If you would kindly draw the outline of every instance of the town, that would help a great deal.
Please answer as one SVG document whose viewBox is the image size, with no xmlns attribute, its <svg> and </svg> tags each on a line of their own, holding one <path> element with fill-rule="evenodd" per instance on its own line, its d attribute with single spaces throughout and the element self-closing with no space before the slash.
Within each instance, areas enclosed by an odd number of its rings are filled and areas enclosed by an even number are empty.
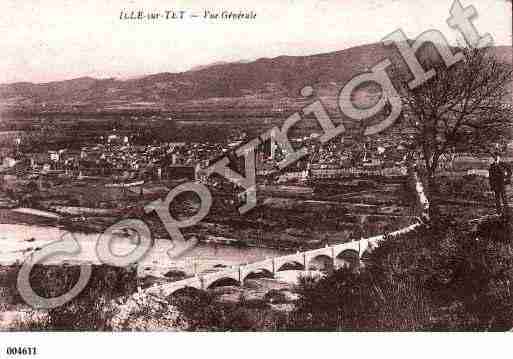
<svg viewBox="0 0 513 359">
<path fill-rule="evenodd" d="M 26 207 L 60 213 L 68 224 L 84 230 L 102 231 L 117 218 L 143 216 L 145 205 L 153 200 L 164 197 L 170 189 L 186 181 L 198 181 L 207 185 L 214 193 L 214 210 L 209 218 L 223 225 L 236 214 L 237 205 L 242 199 L 242 189 L 218 175 L 207 176 L 205 170 L 223 156 L 228 156 L 235 172 L 244 173 L 244 157 L 238 157 L 234 151 L 250 139 L 243 129 L 228 131 L 224 141 L 178 142 L 145 139 L 141 141 L 142 133 L 116 128 L 116 123 L 83 139 L 76 138 L 70 143 L 54 144 L 55 150 L 34 151 L 33 139 L 47 136 L 50 120 L 43 119 L 39 122 L 47 124 L 35 127 L 26 133 L 14 131 L 3 143 L 8 145 L 3 153 L 1 172 L 2 206 L 6 208 Z M 390 191 L 390 186 L 400 186 L 406 177 L 405 158 L 409 149 L 404 127 L 395 127 L 384 135 L 364 138 L 353 130 L 325 144 L 320 143 L 318 132 L 294 134 L 290 140 L 294 148 L 306 147 L 308 155 L 282 170 L 277 164 L 286 156 L 274 140 L 269 140 L 259 145 L 255 157 L 258 203 L 265 207 L 283 206 L 277 200 L 283 197 L 296 201 L 316 199 L 326 201 L 344 193 L 374 190 Z M 488 155 L 484 152 L 482 157 L 456 152 L 441 161 L 441 170 L 450 176 L 487 175 Z M 395 208 L 395 214 L 379 209 L 370 209 L 370 214 L 403 216 L 408 219 L 412 214 L 406 209 Z M 212 228 L 203 231 L 203 237 L 213 236 L 233 238 L 238 232 L 220 230 L 210 233 Z M 383 204 L 391 193 L 382 193 Z M 163 230 L 154 229 L 160 235 L 165 235 Z M 164 116 L 161 121 L 174 122 Z M 303 225 L 309 226 L 309 222 L 305 217 Z M 244 220 L 250 220 L 254 213 Z"/>
</svg>

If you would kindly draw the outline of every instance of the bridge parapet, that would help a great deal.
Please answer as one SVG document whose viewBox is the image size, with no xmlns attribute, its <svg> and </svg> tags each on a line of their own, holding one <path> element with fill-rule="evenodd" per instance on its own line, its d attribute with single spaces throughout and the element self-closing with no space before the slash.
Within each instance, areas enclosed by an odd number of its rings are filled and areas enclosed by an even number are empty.
<svg viewBox="0 0 513 359">
<path fill-rule="evenodd" d="M 388 233 L 388 235 L 381 235 L 364 239 L 360 243 L 360 257 L 366 252 L 370 252 L 377 248 L 381 242 L 385 241 L 387 238 L 392 238 L 409 233 L 421 227 L 423 225 L 420 223 L 416 223 L 392 232 Z"/>
</svg>

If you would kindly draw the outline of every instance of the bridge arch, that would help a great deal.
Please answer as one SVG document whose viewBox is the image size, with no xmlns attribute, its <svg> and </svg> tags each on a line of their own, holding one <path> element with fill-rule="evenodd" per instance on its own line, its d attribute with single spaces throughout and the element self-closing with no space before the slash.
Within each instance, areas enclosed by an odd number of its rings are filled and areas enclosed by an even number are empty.
<svg viewBox="0 0 513 359">
<path fill-rule="evenodd" d="M 172 292 L 167 295 L 168 298 L 171 297 L 175 298 L 184 296 L 189 297 L 195 297 L 204 295 L 204 291 L 202 289 L 194 287 L 195 286 L 185 286 L 183 287 L 176 287 Z"/>
<path fill-rule="evenodd" d="M 217 287 L 230 286 L 240 286 L 240 284 L 239 280 L 233 277 L 229 276 L 223 276 L 216 279 L 209 282 L 210 283 L 205 283 L 205 288 L 208 289 L 212 289 Z"/>
<path fill-rule="evenodd" d="M 242 283 L 247 279 L 252 279 L 265 277 L 263 278 L 274 278 L 274 273 L 271 271 L 265 268 L 256 268 L 249 271 L 247 271 L 241 279 Z"/>
<path fill-rule="evenodd" d="M 329 273 L 333 272 L 334 268 L 333 258 L 325 254 L 320 254 L 311 258 L 308 262 L 306 270 L 319 270 L 324 271 Z"/>
<path fill-rule="evenodd" d="M 298 261 L 289 260 L 291 261 L 287 261 L 280 263 L 280 264 L 276 270 L 278 273 L 278 271 L 293 270 L 304 270 L 305 268 L 303 264 Z"/>
<path fill-rule="evenodd" d="M 360 256 L 358 252 L 354 250 L 350 249 L 346 250 L 344 250 L 337 255 L 335 259 L 335 264 L 337 268 L 347 268 L 351 269 L 358 268 L 360 265 Z"/>
</svg>

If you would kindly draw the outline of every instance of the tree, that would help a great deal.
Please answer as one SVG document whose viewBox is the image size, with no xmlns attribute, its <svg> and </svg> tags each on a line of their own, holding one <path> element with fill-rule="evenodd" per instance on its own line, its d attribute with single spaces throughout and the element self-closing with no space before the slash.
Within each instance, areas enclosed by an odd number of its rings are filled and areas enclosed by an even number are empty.
<svg viewBox="0 0 513 359">
<path fill-rule="evenodd" d="M 494 143 L 503 141 L 509 134 L 512 118 L 511 103 L 507 104 L 506 96 L 510 96 L 508 87 L 512 79 L 512 65 L 500 62 L 488 49 L 461 49 L 464 56 L 463 60 L 448 68 L 441 60 L 434 60 L 431 56 L 423 60 L 426 69 L 433 68 L 437 74 L 419 87 L 412 89 L 403 89 L 404 115 L 407 126 L 414 130 L 411 138 L 414 151 L 422 158 L 430 184 L 434 184 L 434 177 L 442 155 L 454 150 L 467 151 L 489 151 Z"/>
</svg>

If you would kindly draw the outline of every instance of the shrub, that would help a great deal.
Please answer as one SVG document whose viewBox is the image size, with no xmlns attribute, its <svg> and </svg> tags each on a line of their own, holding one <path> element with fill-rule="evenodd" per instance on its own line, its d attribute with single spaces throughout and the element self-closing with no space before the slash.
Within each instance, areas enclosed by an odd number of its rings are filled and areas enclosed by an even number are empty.
<svg viewBox="0 0 513 359">
<path fill-rule="evenodd" d="M 131 294 L 137 290 L 137 274 L 135 270 L 102 265 L 93 267 L 92 275 L 86 287 L 77 297 L 60 307 L 48 310 L 48 318 L 43 321 L 33 322 L 34 329 L 49 330 L 110 330 L 109 320 L 116 313 L 113 304 L 113 299 Z M 48 298 L 60 296 L 73 287 L 79 278 L 80 266 L 35 265 L 31 272 L 30 279 L 33 290 L 40 296 Z M 9 293 L 9 304 L 18 304 L 23 302 L 16 288 L 16 280 L 20 266 L 10 266 L 2 269 L 1 284 L 6 286 L 4 290 Z M 37 328 L 38 324 L 42 327 Z"/>
<path fill-rule="evenodd" d="M 493 224 L 494 230 L 470 231 L 467 225 L 447 222 L 443 222 L 431 228 L 385 242 L 368 257 L 364 267 L 358 273 L 342 269 L 318 281 L 301 281 L 298 289 L 300 301 L 288 324 L 291 329 L 332 330 L 466 330 L 507 330 L 513 327 L 513 249 L 510 230 L 509 223 L 499 222 Z"/>
<path fill-rule="evenodd" d="M 23 301 L 17 289 L 17 277 L 20 266 L 18 265 L 13 265 L 9 266 L 0 266 L 0 305 L 5 308 L 10 305 L 14 305 L 22 303 Z"/>
<path fill-rule="evenodd" d="M 437 191 L 439 195 L 453 197 L 455 196 L 462 199 L 480 201 L 490 201 L 492 197 L 486 192 L 489 191 L 489 186 L 488 179 L 484 177 L 472 175 L 468 175 L 456 178 L 446 177 L 437 178 Z"/>
<path fill-rule="evenodd" d="M 110 330 L 109 320 L 116 313 L 112 303 L 113 299 L 135 293 L 137 286 L 137 275 L 136 270 L 112 267 L 102 265 L 93 267 L 93 272 L 89 283 L 79 296 L 63 306 L 49 310 L 50 319 L 49 324 L 53 329 L 66 330 Z M 67 289 L 73 286 L 78 278 L 80 268 L 76 267 L 71 271 L 58 267 L 42 271 L 41 275 L 51 281 L 55 281 L 61 284 L 53 288 L 42 286 L 44 296 L 55 296 L 63 288 Z"/>
<path fill-rule="evenodd" d="M 114 331 L 165 331 L 182 330 L 186 329 L 186 323 L 180 320 L 178 310 L 167 300 L 155 297 L 151 295 L 141 293 L 137 293 L 129 297 L 117 306 L 116 313 L 110 321 L 110 325 Z"/>
<path fill-rule="evenodd" d="M 270 309 L 266 303 L 250 299 L 246 299 L 244 295 L 241 295 L 237 303 L 227 303 L 218 301 L 215 294 L 211 292 L 189 289 L 179 294 L 175 294 L 168 298 L 170 304 L 177 308 L 180 314 L 179 319 L 182 323 L 186 323 L 185 327 L 190 331 L 261 331 L 285 329 L 289 327 L 287 318 L 284 313 L 278 313 Z"/>
<path fill-rule="evenodd" d="M 274 304 L 279 304 L 288 303 L 289 301 L 287 294 L 285 292 L 281 290 L 271 289 L 264 296 L 264 301 Z"/>
</svg>

